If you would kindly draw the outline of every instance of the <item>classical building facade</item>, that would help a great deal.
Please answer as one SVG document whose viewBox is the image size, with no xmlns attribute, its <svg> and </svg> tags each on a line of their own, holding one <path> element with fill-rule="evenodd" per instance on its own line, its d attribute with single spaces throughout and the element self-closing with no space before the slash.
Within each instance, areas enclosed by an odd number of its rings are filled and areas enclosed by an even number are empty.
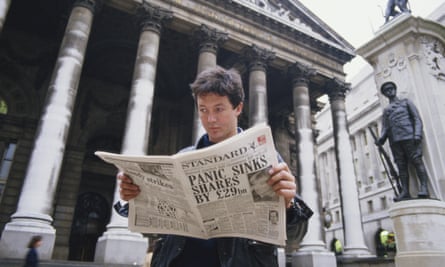
<svg viewBox="0 0 445 267">
<path fill-rule="evenodd" d="M 318 181 L 315 174 L 314 115 L 320 108 L 318 97 L 329 95 L 334 132 L 338 174 L 344 190 L 345 253 L 353 256 L 368 254 L 362 231 L 351 149 L 346 120 L 345 95 L 350 88 L 344 81 L 343 65 L 354 57 L 354 48 L 297 1 L 233 0 L 74 0 L 0 0 L 0 153 L 2 157 L 0 173 L 0 258 L 22 258 L 27 241 L 33 233 L 43 235 L 45 241 L 40 249 L 41 259 L 55 259 L 140 264 L 148 246 L 147 238 L 138 233 L 131 233 L 126 228 L 126 220 L 114 213 L 111 206 L 118 198 L 114 168 L 93 156 L 96 150 L 136 154 L 173 154 L 179 149 L 193 143 L 202 131 L 195 115 L 189 85 L 200 71 L 216 65 L 239 70 L 242 75 L 247 97 L 240 125 L 245 128 L 265 121 L 271 126 L 278 150 L 296 174 L 302 196 L 315 211 L 306 236 L 298 249 L 303 255 L 325 250 Z"/>
<path fill-rule="evenodd" d="M 440 114 L 445 104 L 445 67 L 441 67 L 445 59 L 443 38 L 436 36 L 443 36 L 445 21 L 445 4 L 441 4 L 428 18 L 406 17 L 391 21 L 388 25 L 383 25 L 376 35 L 377 40 L 383 36 L 397 38 L 394 32 L 400 32 L 413 38 L 404 43 L 411 49 L 389 48 L 389 57 L 375 67 L 367 66 L 351 80 L 352 88 L 346 98 L 346 106 L 347 120 L 352 148 L 352 152 L 358 190 L 362 224 L 367 247 L 376 255 L 376 244 L 375 235 L 379 229 L 393 230 L 393 224 L 387 212 L 393 203 L 394 192 L 370 130 L 380 136 L 381 118 L 383 109 L 388 103 L 387 99 L 380 94 L 379 86 L 383 81 L 392 80 L 398 84 L 398 95 L 413 100 L 420 111 L 424 124 L 424 138 L 423 142 L 424 160 L 430 177 L 429 186 L 432 198 L 443 201 L 445 192 L 443 171 L 445 167 L 442 154 L 436 150 L 441 146 L 442 139 L 436 136 L 443 136 L 444 121 Z M 330 243 L 335 237 L 343 242 L 342 203 L 336 172 L 335 146 L 329 104 L 324 109 L 316 115 L 317 127 L 319 134 L 317 140 L 317 173 L 320 180 L 324 211 L 330 222 L 326 226 L 326 243 Z M 415 173 L 412 172 L 410 184 L 413 197 L 417 195 Z M 384 148 L 391 157 L 391 151 L 387 143 Z M 369 46 L 378 47 L 378 43 L 372 40 Z M 385 32 L 393 27 L 396 29 L 389 33 Z M 391 47 L 388 37 L 386 46 Z M 428 47 L 434 47 L 434 52 Z M 431 63 L 437 61 L 437 65 Z"/>
</svg>

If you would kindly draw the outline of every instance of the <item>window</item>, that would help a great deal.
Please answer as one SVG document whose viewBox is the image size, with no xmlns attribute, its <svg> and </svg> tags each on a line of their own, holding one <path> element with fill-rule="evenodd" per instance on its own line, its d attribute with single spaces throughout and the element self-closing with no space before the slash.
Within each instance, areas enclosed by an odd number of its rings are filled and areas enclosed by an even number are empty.
<svg viewBox="0 0 445 267">
<path fill-rule="evenodd" d="M 381 204 L 381 206 L 382 210 L 386 210 L 388 208 L 387 204 L 387 200 L 386 196 L 384 196 L 380 198 Z"/>
<path fill-rule="evenodd" d="M 373 201 L 372 200 L 368 200 L 370 201 L 367 201 L 368 211 L 368 213 L 373 213 L 374 211 Z"/>
<path fill-rule="evenodd" d="M 0 200 L 1 200 L 5 186 L 7 178 L 8 178 L 13 160 L 16 149 L 16 143 L 6 143 L 0 142 L 1 152 L 2 152 L 2 156 L 0 164 Z"/>
<path fill-rule="evenodd" d="M 8 107 L 6 101 L 2 98 L 0 96 L 0 114 L 7 114 L 8 110 Z"/>
<path fill-rule="evenodd" d="M 336 223 L 340 223 L 340 212 L 339 211 L 335 211 L 335 221 Z"/>
</svg>

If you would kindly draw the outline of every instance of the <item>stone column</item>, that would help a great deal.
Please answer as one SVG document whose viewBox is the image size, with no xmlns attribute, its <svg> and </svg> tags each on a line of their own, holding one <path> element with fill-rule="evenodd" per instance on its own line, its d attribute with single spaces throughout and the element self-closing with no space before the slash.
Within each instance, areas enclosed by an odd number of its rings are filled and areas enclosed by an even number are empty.
<svg viewBox="0 0 445 267">
<path fill-rule="evenodd" d="M 197 71 L 197 75 L 204 70 L 217 66 L 217 54 L 219 46 L 228 39 L 227 33 L 219 32 L 215 29 L 210 28 L 203 24 L 195 31 L 195 37 L 199 43 L 199 54 Z M 193 142 L 194 142 L 203 135 L 205 131 L 202 127 L 202 125 L 199 117 L 199 113 L 195 104 L 194 122 L 193 137 Z"/>
<path fill-rule="evenodd" d="M 253 45 L 243 50 L 244 58 L 248 61 L 249 71 L 249 127 L 261 123 L 268 123 L 267 89 L 266 72 L 267 64 L 275 58 L 275 54 L 271 51 L 266 49 L 262 49 L 255 45 Z"/>
<path fill-rule="evenodd" d="M 50 259 L 52 254 L 55 240 L 55 230 L 52 225 L 53 220 L 51 216 L 53 212 L 54 197 L 59 178 L 67 137 L 69 133 L 70 124 L 86 49 L 93 20 L 94 12 L 101 2 L 92 0 L 77 0 L 74 5 L 69 19 L 49 86 L 45 108 L 39 124 L 34 145 L 16 212 L 11 217 L 11 221 L 5 226 L 0 243 L 0 257 L 17 258 L 23 258 L 26 252 L 27 243 L 32 235 L 38 234 L 43 236 L 44 243 L 39 249 L 39 255 L 42 260 Z"/>
<path fill-rule="evenodd" d="M 1 34 L 4 24 L 4 23 L 6 19 L 7 14 L 10 6 L 11 0 L 0 0 L 0 32 Z"/>
<path fill-rule="evenodd" d="M 145 2 L 137 8 L 137 15 L 141 28 L 140 36 L 136 58 L 131 91 L 128 107 L 126 126 L 121 154 L 146 155 L 148 145 L 154 92 L 156 71 L 162 23 L 172 17 L 172 12 L 156 7 Z M 98 240 L 96 248 L 95 259 L 96 262 L 119 264 L 135 264 L 140 265 L 144 264 L 148 246 L 148 240 L 139 233 L 133 233 L 128 230 L 128 219 L 118 215 L 112 208 L 112 215 L 106 231 Z M 119 201 L 119 184 L 117 184 L 114 196 L 114 202 Z"/>
<path fill-rule="evenodd" d="M 292 262 L 292 266 L 336 266 L 335 254 L 327 251 L 323 239 L 322 231 L 323 227 L 320 215 L 321 213 L 318 200 L 320 197 L 317 188 L 315 173 L 315 155 L 314 134 L 312 130 L 312 119 L 309 90 L 309 80 L 311 76 L 315 75 L 316 71 L 300 63 L 296 63 L 289 68 L 289 74 L 291 75 L 293 88 L 293 100 L 295 120 L 295 133 L 297 148 L 298 173 L 297 178 L 301 186 L 301 196 L 313 210 L 314 214 L 309 222 L 308 231 L 300 245 L 300 249 L 293 255 Z"/>
<path fill-rule="evenodd" d="M 333 121 L 333 125 L 337 170 L 342 208 L 342 218 L 345 242 L 344 247 L 344 257 L 350 257 L 370 254 L 365 244 L 364 235 L 362 225 L 361 214 L 358 195 L 357 180 L 354 171 L 352 151 L 345 107 L 345 100 L 346 92 L 350 90 L 350 85 L 343 82 L 334 78 L 327 83 L 327 87 Z"/>
</svg>

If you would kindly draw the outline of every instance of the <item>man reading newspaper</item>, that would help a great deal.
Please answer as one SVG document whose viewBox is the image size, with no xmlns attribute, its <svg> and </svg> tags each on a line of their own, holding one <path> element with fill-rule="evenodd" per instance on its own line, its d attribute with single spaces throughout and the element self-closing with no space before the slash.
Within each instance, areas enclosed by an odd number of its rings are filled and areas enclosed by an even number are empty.
<svg viewBox="0 0 445 267">
<path fill-rule="evenodd" d="M 271 266 L 278 266 L 277 255 L 277 246 L 245 238 L 235 237 L 213 238 L 207 240 L 176 235 L 164 235 L 155 245 L 151 266 L 160 267 L 172 267 L 176 266 L 185 267 L 208 267 Z M 205 148 L 225 140 L 242 131 L 237 125 L 239 116 L 243 110 L 244 92 L 240 75 L 233 69 L 229 70 L 219 67 L 214 67 L 200 73 L 196 79 L 191 85 L 192 92 L 198 108 L 199 116 L 206 133 L 198 141 L 195 146 L 185 149 L 190 150 Z M 288 167 L 279 156 L 279 163 L 269 168 L 267 172 L 269 177 L 265 182 L 276 195 L 284 197 L 287 213 L 287 225 L 288 239 L 292 238 L 292 233 L 297 226 L 296 215 L 294 209 L 293 201 L 296 194 L 296 186 L 295 179 Z M 127 174 L 121 172 L 116 175 L 120 182 L 120 196 L 122 200 L 128 201 L 139 195 L 140 189 Z M 128 204 L 118 212 L 125 215 L 128 210 Z"/>
</svg>

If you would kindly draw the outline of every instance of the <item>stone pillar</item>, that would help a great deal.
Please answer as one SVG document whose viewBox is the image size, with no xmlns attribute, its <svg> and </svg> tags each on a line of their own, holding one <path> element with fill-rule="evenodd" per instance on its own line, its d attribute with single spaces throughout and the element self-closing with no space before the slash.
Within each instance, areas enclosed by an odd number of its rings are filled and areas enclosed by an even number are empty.
<svg viewBox="0 0 445 267">
<path fill-rule="evenodd" d="M 137 17 L 141 27 L 141 31 L 136 58 L 131 91 L 128 107 L 127 121 L 121 153 L 123 154 L 142 155 L 146 155 L 148 145 L 154 92 L 156 71 L 162 23 L 172 17 L 172 12 L 156 7 L 145 2 L 137 8 Z M 95 257 L 95 262 L 119 264 L 135 264 L 140 265 L 144 264 L 148 246 L 148 240 L 139 233 L 133 233 L 128 230 L 128 219 L 118 215 L 113 208 L 110 222 L 107 226 L 107 231 L 98 240 L 96 248 Z M 117 183 L 114 195 L 114 202 L 120 201 L 119 186 Z"/>
<path fill-rule="evenodd" d="M 437 200 L 427 199 L 418 199 L 396 202 L 389 210 L 389 214 L 393 222 L 397 247 L 397 253 L 395 259 L 395 267 L 415 267 L 419 266 L 426 267 L 432 267 L 443 266 L 445 259 L 445 203 Z"/>
<path fill-rule="evenodd" d="M 344 247 L 344 257 L 352 257 L 362 255 L 369 255 L 369 251 L 366 247 L 362 225 L 361 214 L 358 195 L 357 180 L 354 171 L 352 151 L 349 132 L 347 124 L 345 105 L 345 96 L 347 91 L 350 90 L 350 85 L 343 82 L 334 77 L 327 85 L 328 94 L 332 112 L 334 137 L 336 156 L 337 170 L 342 208 L 342 218 L 345 242 Z"/>
<path fill-rule="evenodd" d="M 323 239 L 321 213 L 318 200 L 320 197 L 317 188 L 315 173 L 315 155 L 314 134 L 312 130 L 312 116 L 310 103 L 309 86 L 309 80 L 311 76 L 315 75 L 316 71 L 300 63 L 296 63 L 290 67 L 289 72 L 292 78 L 293 92 L 293 100 L 295 120 L 295 133 L 297 148 L 298 171 L 297 178 L 301 186 L 301 196 L 313 210 L 314 214 L 309 222 L 308 231 L 303 240 L 298 251 L 292 255 L 292 266 L 336 266 L 336 261 L 334 253 L 327 251 Z"/>
<path fill-rule="evenodd" d="M 266 72 L 267 64 L 275 58 L 275 54 L 271 51 L 266 49 L 262 49 L 255 45 L 253 45 L 243 50 L 244 58 L 248 61 L 249 71 L 249 126 L 253 126 L 260 123 L 268 123 L 267 89 Z"/>
<path fill-rule="evenodd" d="M 11 0 L 0 0 L 0 32 L 1 34 L 4 24 L 4 23 L 6 19 L 7 14 L 10 6 Z"/>
<path fill-rule="evenodd" d="M 43 244 L 39 249 L 39 255 L 42 260 L 51 259 L 55 240 L 55 230 L 52 225 L 53 203 L 68 134 L 86 48 L 93 20 L 93 14 L 101 2 L 92 0 L 79 0 L 74 3 L 49 86 L 45 108 L 39 124 L 34 145 L 16 212 L 11 217 L 11 221 L 5 226 L 0 243 L 0 257 L 17 258 L 23 258 L 26 252 L 26 247 L 32 235 L 43 235 Z"/>
<path fill-rule="evenodd" d="M 228 35 L 222 32 L 218 32 L 216 29 L 212 29 L 207 26 L 203 24 L 195 31 L 195 37 L 199 43 L 199 54 L 197 71 L 197 75 L 204 70 L 217 66 L 217 54 L 219 46 L 228 39 Z M 205 133 L 205 131 L 203 128 L 199 117 L 199 113 L 195 104 L 193 139 L 193 143 Z"/>
</svg>

